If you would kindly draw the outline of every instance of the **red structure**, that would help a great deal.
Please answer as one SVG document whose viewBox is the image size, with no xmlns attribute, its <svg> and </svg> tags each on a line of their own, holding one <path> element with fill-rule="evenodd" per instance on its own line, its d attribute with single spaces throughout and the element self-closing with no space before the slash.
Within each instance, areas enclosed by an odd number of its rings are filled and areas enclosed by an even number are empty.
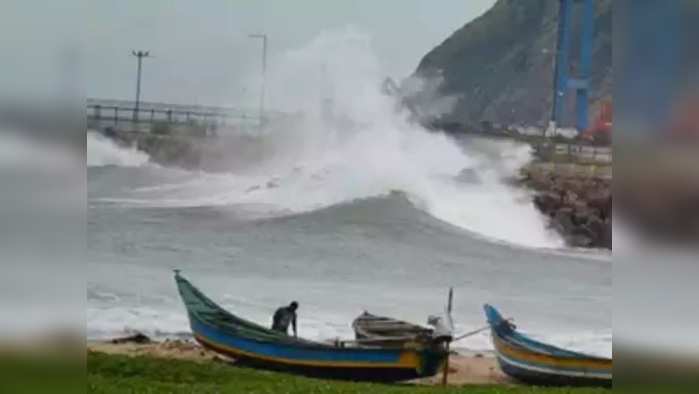
<svg viewBox="0 0 699 394">
<path fill-rule="evenodd" d="M 581 135 L 581 139 L 582 139 L 592 142 L 608 144 L 611 143 L 611 137 L 613 121 L 613 107 L 612 102 L 608 101 L 602 103 L 599 109 L 597 116 L 590 127 Z"/>
</svg>

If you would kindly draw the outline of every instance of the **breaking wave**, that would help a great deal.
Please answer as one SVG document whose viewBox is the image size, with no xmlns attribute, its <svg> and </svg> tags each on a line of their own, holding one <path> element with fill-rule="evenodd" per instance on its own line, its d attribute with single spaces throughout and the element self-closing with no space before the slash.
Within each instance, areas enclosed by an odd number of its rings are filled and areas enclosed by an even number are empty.
<svg viewBox="0 0 699 394">
<path fill-rule="evenodd" d="M 350 28 L 322 34 L 305 47 L 288 52 L 271 66 L 271 86 L 284 87 L 273 92 L 271 106 L 294 115 L 273 123 L 258 136 L 258 162 L 227 174 L 197 174 L 182 182 L 134 189 L 121 202 L 152 205 L 191 206 L 252 204 L 271 207 L 274 212 L 304 212 L 362 198 L 386 195 L 395 191 L 403 192 L 416 207 L 441 220 L 488 238 L 531 247 L 559 247 L 563 245 L 559 237 L 546 228 L 545 221 L 535 208 L 528 193 L 508 182 L 530 158 L 530 148 L 526 145 L 510 142 L 475 140 L 459 142 L 442 134 L 427 131 L 414 122 L 393 98 L 381 92 L 381 82 L 385 77 L 372 50 L 369 37 Z M 93 145 L 99 149 L 98 164 L 141 165 L 148 159 L 137 151 L 118 148 L 93 136 Z M 232 143 L 230 156 L 245 156 L 251 149 Z"/>
<path fill-rule="evenodd" d="M 109 165 L 125 167 L 139 167 L 149 162 L 149 156 L 145 153 L 138 150 L 134 147 L 129 148 L 119 146 L 113 141 L 95 132 L 87 132 L 87 166 L 90 167 L 109 166 Z"/>
</svg>

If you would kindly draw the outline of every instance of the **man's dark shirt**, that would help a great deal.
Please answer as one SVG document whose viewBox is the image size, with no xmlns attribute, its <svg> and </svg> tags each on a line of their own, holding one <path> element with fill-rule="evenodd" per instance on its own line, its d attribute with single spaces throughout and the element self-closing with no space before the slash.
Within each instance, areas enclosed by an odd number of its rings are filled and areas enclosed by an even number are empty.
<svg viewBox="0 0 699 394">
<path fill-rule="evenodd" d="M 294 310 L 287 306 L 288 307 L 281 307 L 277 309 L 273 317 L 272 329 L 278 331 L 282 332 L 286 334 L 288 330 L 290 323 L 294 329 L 294 333 L 296 333 L 296 314 Z"/>
</svg>

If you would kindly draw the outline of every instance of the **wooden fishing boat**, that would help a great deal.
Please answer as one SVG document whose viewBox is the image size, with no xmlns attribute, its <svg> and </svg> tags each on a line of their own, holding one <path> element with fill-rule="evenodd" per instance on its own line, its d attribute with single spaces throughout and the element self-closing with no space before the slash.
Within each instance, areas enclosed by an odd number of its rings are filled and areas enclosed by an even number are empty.
<svg viewBox="0 0 699 394">
<path fill-rule="evenodd" d="M 425 340 L 433 337 L 433 329 L 391 318 L 375 315 L 365 311 L 353 321 L 352 325 L 356 338 L 360 343 L 387 346 L 394 346 L 403 344 L 407 342 Z"/>
<path fill-rule="evenodd" d="M 515 327 L 508 321 L 504 319 L 496 309 L 489 305 L 484 305 L 485 313 L 491 329 L 492 338 L 499 364 L 503 372 L 516 379 L 527 383 L 544 385 L 583 386 L 612 386 L 612 359 L 597 357 L 563 349 L 536 341 L 516 331 Z"/>
<path fill-rule="evenodd" d="M 400 347 L 379 347 L 345 346 L 340 342 L 334 345 L 294 338 L 248 321 L 224 310 L 202 293 L 176 271 L 175 278 L 179 292 L 188 314 L 191 328 L 196 340 L 204 346 L 214 351 L 251 366 L 288 371 L 313 376 L 354 380 L 396 381 L 436 375 L 444 362 L 447 354 L 442 344 L 436 343 L 413 343 Z"/>
</svg>

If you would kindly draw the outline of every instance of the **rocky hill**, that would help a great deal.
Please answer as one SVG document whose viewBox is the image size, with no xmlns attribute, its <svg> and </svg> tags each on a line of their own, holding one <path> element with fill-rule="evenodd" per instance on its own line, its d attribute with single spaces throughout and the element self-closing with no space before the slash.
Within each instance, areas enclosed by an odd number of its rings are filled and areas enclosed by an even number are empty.
<svg viewBox="0 0 699 394">
<path fill-rule="evenodd" d="M 545 126 L 550 115 L 558 10 L 558 0 L 498 0 L 492 8 L 480 17 L 462 27 L 424 57 L 417 68 L 416 76 L 431 78 L 438 77 L 442 79 L 439 94 L 457 96 L 454 107 L 439 118 L 439 122 L 456 123 L 466 127 L 480 127 L 484 121 L 509 125 Z M 593 51 L 592 102 L 611 96 L 612 80 L 611 72 L 612 56 L 612 0 L 596 0 L 596 21 Z M 568 126 L 573 123 L 572 111 L 565 111 L 570 115 L 563 123 Z M 577 52 L 578 44 L 573 40 L 572 49 Z M 579 23 L 574 28 L 574 32 L 580 29 Z"/>
</svg>

